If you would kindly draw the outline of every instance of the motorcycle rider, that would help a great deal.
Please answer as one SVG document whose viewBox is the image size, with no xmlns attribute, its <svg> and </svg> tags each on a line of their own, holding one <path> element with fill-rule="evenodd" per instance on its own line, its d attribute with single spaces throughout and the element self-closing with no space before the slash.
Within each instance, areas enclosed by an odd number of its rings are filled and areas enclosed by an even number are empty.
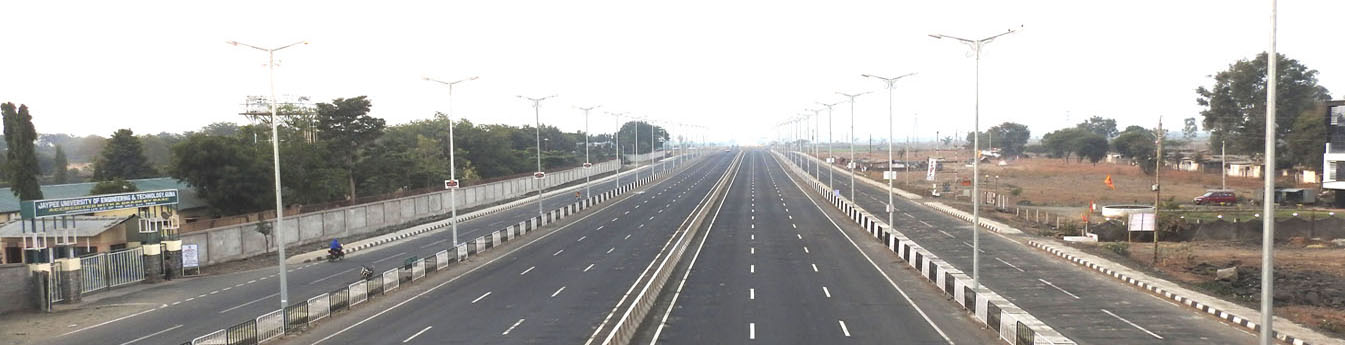
<svg viewBox="0 0 1345 345">
<path fill-rule="evenodd" d="M 343 248 L 339 240 L 340 239 L 333 239 L 329 245 L 329 254 L 334 258 L 338 259 L 343 258 L 344 255 Z"/>
</svg>

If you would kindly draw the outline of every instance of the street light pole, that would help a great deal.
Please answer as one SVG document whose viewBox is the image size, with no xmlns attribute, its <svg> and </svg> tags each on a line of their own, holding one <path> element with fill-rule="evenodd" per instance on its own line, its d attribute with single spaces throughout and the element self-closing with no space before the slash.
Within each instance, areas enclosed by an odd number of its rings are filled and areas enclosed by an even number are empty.
<svg viewBox="0 0 1345 345">
<path fill-rule="evenodd" d="M 446 82 L 426 77 L 422 79 L 446 85 L 449 87 L 449 101 L 447 119 L 448 119 L 449 135 L 450 171 L 450 180 L 456 184 L 450 190 L 450 198 L 452 226 L 452 242 L 455 248 L 459 245 L 457 226 L 456 195 L 456 191 L 459 186 L 456 181 L 454 134 L 454 128 L 452 120 L 453 112 L 453 88 L 456 84 L 477 79 L 478 77 L 474 76 L 472 77 L 450 82 Z"/>
<path fill-rule="evenodd" d="M 589 130 L 588 126 L 589 122 L 589 112 L 594 109 L 601 107 L 601 104 L 589 107 L 579 107 L 579 109 L 584 111 L 585 117 L 584 125 L 585 124 L 584 134 L 585 136 L 585 163 L 584 167 L 585 173 L 585 199 L 591 196 L 590 180 L 591 178 L 591 164 L 589 152 Z"/>
<path fill-rule="evenodd" d="M 535 185 L 537 193 L 537 201 L 539 217 L 544 217 L 542 201 L 543 201 L 542 182 L 543 178 L 539 177 L 543 172 L 541 164 L 541 154 L 540 121 L 540 105 L 542 101 L 556 97 L 556 95 L 552 95 L 539 98 L 532 98 L 519 95 L 518 98 L 526 99 L 532 102 L 535 115 L 535 129 L 537 144 L 537 161 L 536 159 L 537 172 L 534 176 Z"/>
<path fill-rule="evenodd" d="M 1268 61 L 1267 100 L 1264 150 L 1265 150 L 1263 198 L 1263 222 L 1261 285 L 1261 327 L 1259 337 L 1261 345 L 1273 344 L 1273 264 L 1275 219 L 1274 208 L 1274 177 L 1273 170 L 1276 164 L 1276 155 L 1275 144 L 1278 76 L 1277 29 L 1277 0 L 1271 0 L 1270 18 L 1271 22 L 1270 39 L 1267 56 Z"/>
<path fill-rule="evenodd" d="M 828 141 L 829 159 L 834 159 L 834 144 L 832 115 L 834 106 L 839 104 L 841 102 L 827 104 L 818 102 L 818 104 L 826 107 L 828 111 Z M 829 164 L 828 185 L 829 193 L 834 190 L 834 170 L 831 166 L 831 162 L 823 160 Z"/>
<path fill-rule="evenodd" d="M 610 115 L 614 117 L 615 130 L 613 136 L 615 141 L 614 148 L 617 164 L 614 182 L 616 188 L 620 188 L 620 170 L 623 164 L 622 150 L 619 144 L 619 137 L 621 124 L 620 119 L 621 113 L 606 112 Z"/>
<path fill-rule="evenodd" d="M 855 169 L 857 166 L 854 155 L 855 150 L 854 121 L 855 99 L 857 97 L 869 93 L 868 91 L 864 92 L 851 94 L 837 92 L 837 94 L 848 97 L 850 105 L 850 135 L 849 139 L 850 143 L 850 159 L 847 165 L 850 175 L 850 200 L 853 202 L 858 202 L 855 198 L 855 183 L 854 179 L 855 175 Z"/>
<path fill-rule="evenodd" d="M 900 79 L 914 75 L 916 73 L 909 73 L 907 74 L 891 78 L 882 77 L 874 75 L 863 74 L 862 77 L 879 79 L 885 82 L 889 95 L 889 131 L 888 146 L 889 156 L 885 171 L 892 172 L 884 175 L 895 174 L 892 168 L 893 154 L 894 149 L 893 144 L 894 139 L 893 134 L 893 92 L 896 82 Z M 886 178 L 890 176 L 884 176 L 888 181 L 888 203 L 886 209 L 888 216 L 888 223 L 890 227 L 895 226 L 894 219 L 895 208 L 894 205 L 894 193 L 893 188 L 894 178 Z"/>
<path fill-rule="evenodd" d="M 972 48 L 975 56 L 975 72 L 976 76 L 975 91 L 975 105 L 973 147 L 973 172 L 972 176 L 973 182 L 972 200 L 973 218 L 973 289 L 979 289 L 979 240 L 980 236 L 979 211 L 980 207 L 979 202 L 979 163 L 980 159 L 979 144 L 979 66 L 981 50 L 985 45 L 1002 36 L 1017 32 L 1010 28 L 1005 32 L 977 40 L 973 40 L 938 34 L 933 34 L 929 36 L 938 39 L 948 38 L 962 42 Z"/>
<path fill-rule="evenodd" d="M 277 48 L 269 49 L 233 41 L 226 42 L 235 46 L 244 46 L 267 52 L 268 56 L 268 75 L 271 97 L 270 101 L 273 166 L 276 215 L 272 231 L 276 238 L 279 267 L 278 274 L 280 289 L 280 300 L 282 309 L 288 306 L 287 277 L 284 232 L 282 228 L 283 222 L 283 210 L 278 138 L 277 101 L 274 78 L 274 52 L 301 44 L 309 44 L 305 41 L 296 42 Z"/>
</svg>

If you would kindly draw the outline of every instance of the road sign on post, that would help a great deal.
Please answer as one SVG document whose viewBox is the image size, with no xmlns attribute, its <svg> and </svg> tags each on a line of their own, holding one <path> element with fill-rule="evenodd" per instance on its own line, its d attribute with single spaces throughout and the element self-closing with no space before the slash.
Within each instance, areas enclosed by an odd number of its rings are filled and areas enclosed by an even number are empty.
<svg viewBox="0 0 1345 345">
<path fill-rule="evenodd" d="M 883 171 L 883 179 L 886 180 L 895 180 L 896 176 L 896 172 L 894 171 L 888 170 L 890 171 Z"/>
<path fill-rule="evenodd" d="M 587 162 L 583 164 L 584 169 L 585 168 L 591 168 L 592 166 L 592 164 Z"/>
<path fill-rule="evenodd" d="M 540 172 L 535 172 L 533 176 L 534 176 L 535 179 L 543 179 L 545 176 L 545 172 L 542 172 L 538 171 Z"/>
<path fill-rule="evenodd" d="M 445 189 L 455 189 L 459 187 L 459 181 L 455 179 L 452 179 L 448 180 L 444 180 L 444 185 Z"/>
</svg>

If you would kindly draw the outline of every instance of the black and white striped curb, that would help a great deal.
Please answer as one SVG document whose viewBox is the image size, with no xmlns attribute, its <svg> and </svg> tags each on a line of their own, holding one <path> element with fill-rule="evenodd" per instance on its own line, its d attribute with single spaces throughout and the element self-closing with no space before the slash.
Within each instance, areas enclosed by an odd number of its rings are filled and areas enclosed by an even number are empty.
<svg viewBox="0 0 1345 345">
<path fill-rule="evenodd" d="M 1032 247 L 1042 250 L 1074 263 L 1091 269 L 1175 302 L 1182 305 L 1217 317 L 1255 332 L 1259 332 L 1261 327 L 1250 319 L 1236 315 L 1190 298 L 1173 293 L 1164 288 L 1116 271 L 1105 266 L 1064 252 L 1043 242 L 1030 240 L 1027 243 Z M 993 220 L 982 217 L 980 227 L 996 232 L 1008 234 L 1022 234 L 1021 230 Z M 924 202 L 923 204 L 949 215 L 971 222 L 973 215 L 938 202 Z M 1310 345 L 1310 343 L 1288 334 L 1272 329 L 1274 337 L 1289 344 L 1300 345 Z M 910 199 L 907 192 L 896 190 L 896 192 Z M 874 181 L 864 180 L 864 182 L 877 185 Z"/>
<path fill-rule="evenodd" d="M 1079 265 L 1084 266 L 1155 294 L 1162 296 L 1185 306 L 1207 313 L 1255 332 L 1260 332 L 1261 326 L 1244 317 L 1232 314 L 1190 298 L 1175 294 L 1163 288 L 1135 278 L 1082 258 L 1064 252 L 1056 248 L 1037 241 L 1028 241 L 1031 246 L 1053 254 Z M 1291 335 L 1272 329 L 1274 337 L 1285 342 L 1296 345 L 1308 345 L 1308 343 Z"/>
<path fill-rule="evenodd" d="M 787 165 L 808 182 L 831 203 L 853 221 L 863 227 L 874 238 L 881 242 L 928 281 L 965 310 L 973 314 L 975 319 L 996 332 L 1000 339 L 1010 344 L 1076 344 L 1073 340 L 1066 338 L 1051 327 L 984 286 L 976 290 L 971 287 L 971 277 L 942 260 L 902 234 L 892 230 L 886 223 L 829 189 L 823 182 L 811 177 L 796 165 Z"/>
</svg>

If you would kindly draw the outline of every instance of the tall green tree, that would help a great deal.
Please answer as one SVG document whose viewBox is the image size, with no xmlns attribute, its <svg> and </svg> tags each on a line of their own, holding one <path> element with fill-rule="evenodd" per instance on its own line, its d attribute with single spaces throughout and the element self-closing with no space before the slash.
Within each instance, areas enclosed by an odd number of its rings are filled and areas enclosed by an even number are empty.
<svg viewBox="0 0 1345 345">
<path fill-rule="evenodd" d="M 1218 150 L 1220 141 L 1227 141 L 1229 153 L 1250 154 L 1263 152 L 1265 137 L 1265 126 L 1267 70 L 1267 54 L 1262 53 L 1252 60 L 1239 60 L 1214 76 L 1214 84 L 1208 88 L 1204 86 L 1197 88 L 1197 103 L 1206 108 L 1201 111 L 1204 127 L 1211 132 L 1211 149 Z M 1329 100 L 1330 95 L 1327 89 L 1317 84 L 1317 71 L 1309 68 L 1298 61 L 1278 54 L 1276 131 L 1274 140 L 1281 145 L 1293 128 L 1297 118 L 1320 102 Z"/>
<path fill-rule="evenodd" d="M 133 183 L 120 178 L 114 178 L 116 179 L 101 181 L 97 182 L 88 192 L 89 195 L 113 194 L 134 192 L 138 191 L 138 187 Z"/>
<path fill-rule="evenodd" d="M 205 200 L 216 214 L 236 214 L 264 209 L 273 197 L 273 175 L 268 161 L 256 152 L 258 146 L 237 137 L 195 134 L 172 146 L 171 176 L 189 184 L 200 198 Z"/>
<path fill-rule="evenodd" d="M 68 162 L 65 152 L 61 146 L 56 146 L 53 161 L 53 183 L 60 184 L 68 183 L 69 179 Z"/>
<path fill-rule="evenodd" d="M 1021 155 L 1024 151 L 1027 141 L 1030 139 L 1031 133 L 1027 126 L 1021 124 L 1010 122 L 1005 122 L 988 129 L 980 133 L 980 143 L 982 148 L 1000 148 L 1003 155 L 1008 156 L 1014 156 Z M 970 149 L 973 145 L 973 141 L 972 133 L 968 133 L 966 138 L 967 142 L 966 147 Z"/>
<path fill-rule="evenodd" d="M 365 95 L 352 98 L 338 98 L 329 103 L 317 103 L 317 125 L 319 137 L 326 145 L 333 158 L 337 159 L 347 176 L 349 197 L 354 200 L 357 196 L 354 170 L 360 156 L 360 150 L 381 136 L 386 124 L 385 120 L 367 115 L 371 108 L 371 103 Z"/>
<path fill-rule="evenodd" d="M 1113 138 L 1119 134 L 1115 119 L 1107 118 L 1103 118 L 1099 116 L 1093 116 L 1088 119 L 1078 124 L 1077 127 L 1102 136 L 1107 139 Z"/>
<path fill-rule="evenodd" d="M 0 115 L 3 119 L 3 133 L 7 145 L 6 160 L 6 176 L 11 185 L 12 193 L 21 200 L 35 200 L 43 198 L 38 179 L 40 173 L 34 144 L 37 137 L 31 116 L 26 105 L 21 105 L 16 109 L 15 105 L 9 102 L 0 105 Z"/>
<path fill-rule="evenodd" d="M 120 178 L 128 180 L 152 177 L 157 173 L 151 166 L 143 151 L 142 144 L 130 129 L 118 129 L 107 141 L 98 157 L 94 163 L 94 179 L 100 181 L 107 181 Z"/>
<path fill-rule="evenodd" d="M 1198 133 L 1198 123 L 1195 117 L 1190 117 L 1185 119 L 1184 120 L 1183 133 L 1183 137 L 1187 140 L 1191 140 L 1195 138 Z"/>
<path fill-rule="evenodd" d="M 1327 108 L 1324 103 L 1319 103 L 1298 116 L 1285 140 L 1287 142 L 1285 155 L 1280 168 L 1286 168 L 1296 165 L 1319 171 L 1323 166 L 1323 156 L 1327 139 L 1327 128 L 1324 124 L 1326 123 Z"/>
</svg>

